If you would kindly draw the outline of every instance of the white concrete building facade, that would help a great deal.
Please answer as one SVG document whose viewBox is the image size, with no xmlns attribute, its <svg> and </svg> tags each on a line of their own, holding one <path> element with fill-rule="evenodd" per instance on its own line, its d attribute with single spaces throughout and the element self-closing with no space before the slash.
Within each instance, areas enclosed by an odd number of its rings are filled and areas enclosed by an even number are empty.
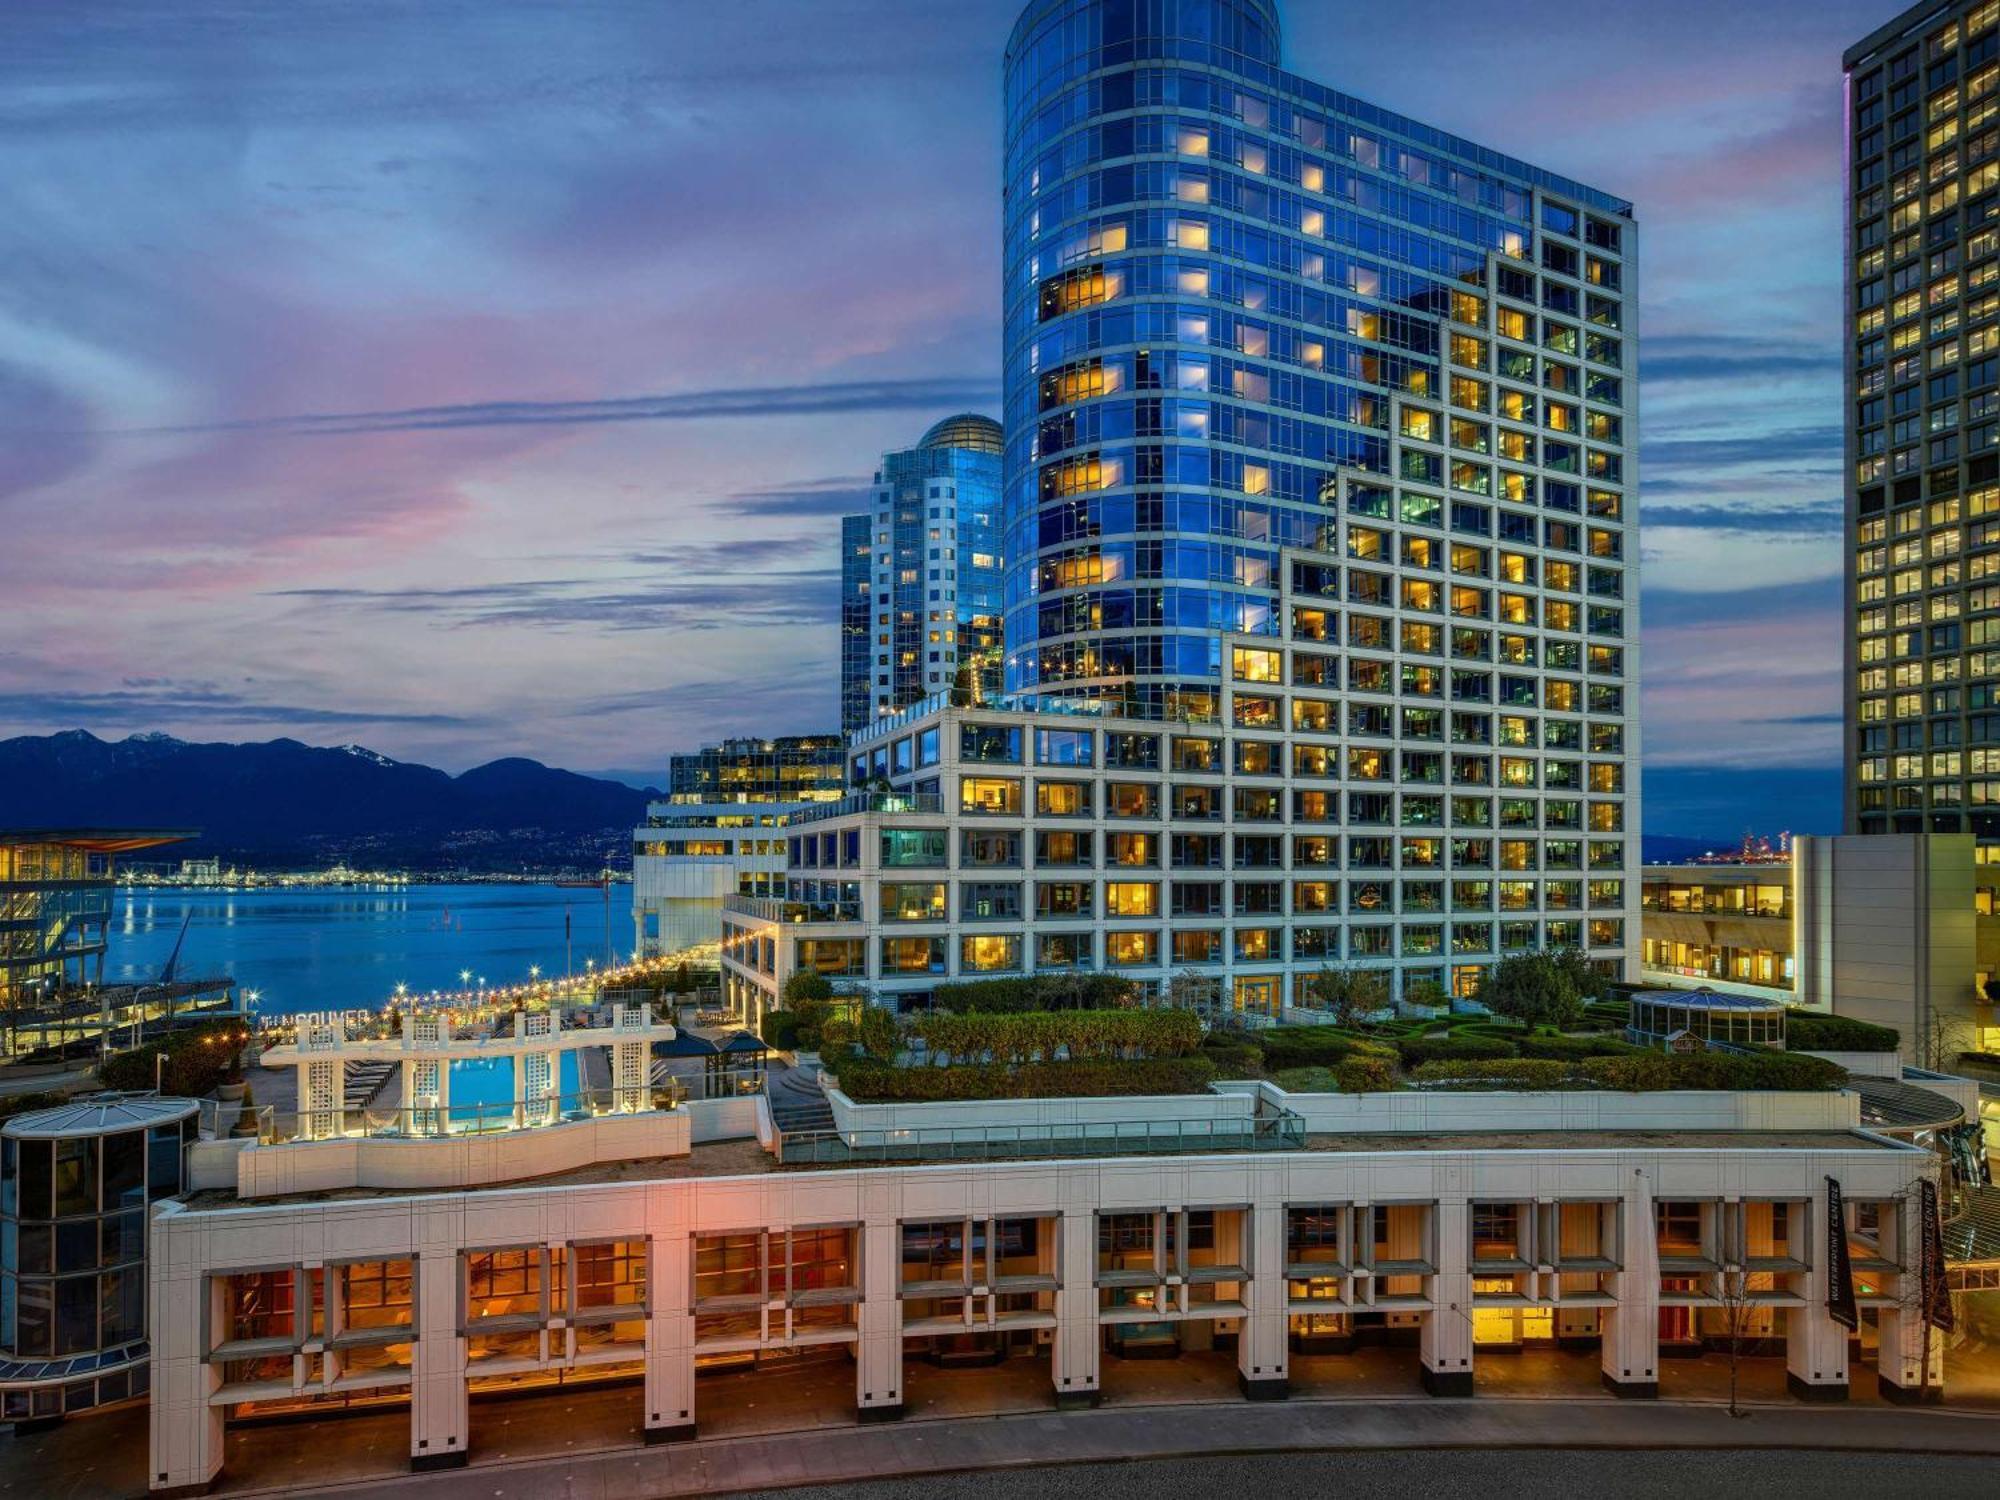
<svg viewBox="0 0 2000 1500">
<path fill-rule="evenodd" d="M 1153 1341 L 1233 1351 L 1244 1394 L 1283 1397 L 1295 1364 L 1368 1335 L 1411 1339 L 1432 1395 L 1472 1395 L 1478 1346 L 1541 1336 L 1598 1342 L 1605 1385 L 1627 1397 L 1656 1393 L 1662 1344 L 1699 1336 L 1718 1308 L 1746 1301 L 1758 1336 L 1782 1340 L 1792 1390 L 1808 1399 L 1846 1394 L 1850 1340 L 1828 1313 L 1828 1183 L 1838 1183 L 1887 1391 L 1912 1394 L 1924 1348 L 1914 1309 L 1918 1182 L 1936 1169 L 1930 1154 L 1853 1128 L 1850 1095 L 1596 1096 L 1294 1096 L 1311 1134 L 1290 1151 L 790 1169 L 750 1141 L 701 1143 L 608 1180 L 601 1171 L 451 1192 L 250 1197 L 213 1190 L 159 1209 L 152 1224 L 153 1489 L 197 1493 L 219 1474 L 233 1413 L 311 1406 L 366 1391 L 407 1402 L 412 1468 L 457 1465 L 478 1442 L 474 1395 L 589 1371 L 631 1378 L 649 1441 L 692 1437 L 701 1428 L 701 1370 L 741 1354 L 836 1346 L 852 1355 L 857 1418 L 894 1418 L 905 1400 L 905 1363 L 934 1338 L 975 1337 L 1016 1358 L 1045 1360 L 1051 1405 L 1094 1402 L 1106 1363 Z M 1062 1101 L 1068 1115 L 1160 1104 L 1225 1108 L 1215 1101 Z M 1535 1149 L 1503 1149 L 1493 1132 L 1542 1121 Z M 861 1150 L 863 1107 L 847 1106 L 848 1140 Z M 309 1144 L 248 1148 L 264 1152 L 328 1151 Z"/>
</svg>

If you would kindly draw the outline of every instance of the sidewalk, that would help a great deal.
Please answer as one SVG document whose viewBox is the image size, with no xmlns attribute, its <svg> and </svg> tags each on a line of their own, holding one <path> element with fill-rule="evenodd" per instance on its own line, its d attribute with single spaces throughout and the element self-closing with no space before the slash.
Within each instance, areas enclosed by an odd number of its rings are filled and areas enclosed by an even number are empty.
<svg viewBox="0 0 2000 1500">
<path fill-rule="evenodd" d="M 589 1453 L 479 1462 L 465 1469 L 419 1477 L 402 1475 L 308 1488 L 293 1484 L 257 1489 L 223 1485 L 226 1495 L 314 1494 L 371 1500 L 418 1495 L 427 1500 L 575 1500 L 650 1500 L 954 1472 L 1191 1456 L 1400 1450 L 1607 1449 L 1796 1449 L 2000 1457 L 2000 1425 L 1990 1414 L 1875 1407 L 1756 1406 L 1741 1420 L 1715 1404 L 1577 1399 L 1562 1401 L 1476 1398 L 1463 1401 L 1303 1401 L 1143 1407 L 817 1430 L 656 1447 L 630 1446 Z M 313 1464 L 320 1473 L 339 1470 L 340 1454 L 320 1451 Z"/>
</svg>

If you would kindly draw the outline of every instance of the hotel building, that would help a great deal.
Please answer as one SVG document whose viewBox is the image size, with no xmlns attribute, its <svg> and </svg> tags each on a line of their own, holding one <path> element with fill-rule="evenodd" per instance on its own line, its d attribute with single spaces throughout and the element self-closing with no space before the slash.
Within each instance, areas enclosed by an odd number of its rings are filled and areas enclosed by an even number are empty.
<svg viewBox="0 0 2000 1500">
<path fill-rule="evenodd" d="M 1253 1399 L 1352 1393 L 1384 1377 L 1400 1393 L 1415 1374 L 1431 1396 L 1474 1396 L 1485 1357 L 1539 1344 L 1573 1351 L 1564 1374 L 1633 1398 L 1689 1391 L 1670 1356 L 1733 1335 L 1782 1360 L 1787 1386 L 1801 1400 L 1841 1399 L 1871 1365 L 1883 1394 L 1908 1401 L 1943 1385 L 1942 1347 L 1919 1315 L 1922 1188 L 1939 1170 L 1932 1152 L 1859 1125 L 1855 1093 L 1298 1095 L 1249 1083 L 1190 1098 L 1062 1100 L 1058 1119 L 1042 1100 L 883 1107 L 829 1094 L 835 1127 L 801 1137 L 777 1133 L 760 1097 L 647 1108 L 480 1138 L 202 1141 L 189 1148 L 189 1194 L 155 1209 L 151 1231 L 152 1489 L 199 1493 L 240 1443 L 300 1441 L 295 1430 L 230 1431 L 243 1418 L 405 1410 L 411 1468 L 448 1468 L 501 1439 L 506 1397 L 622 1381 L 648 1442 L 693 1438 L 745 1402 L 798 1400 L 873 1422 L 967 1389 L 980 1414 L 1134 1400 L 1136 1361 L 1178 1360 L 1169 1381 L 1220 1395 L 1219 1376 Z M 1861 1332 L 1853 1341 L 1829 1305 L 1839 1263 L 1852 1263 Z"/>
<path fill-rule="evenodd" d="M 886 453 L 877 472 L 870 513 L 842 518 L 842 683 L 843 729 L 850 734 L 924 699 L 951 692 L 963 668 L 968 677 L 962 695 L 975 702 L 990 699 L 999 691 L 1000 599 L 1001 426 L 989 417 L 963 413 L 934 423 L 914 448 Z M 858 648 L 849 630 L 856 616 L 870 621 Z"/>
<path fill-rule="evenodd" d="M 1157 989 L 1186 969 L 1243 1010 L 1272 1017 L 1300 1002 L 1303 971 L 1354 962 L 1468 995 L 1502 954 L 1574 944 L 1621 973 L 1637 961 L 1637 690 L 1635 228 L 1627 202 L 1279 70 L 1277 12 L 1263 0 L 1221 0 L 1166 9 L 1051 0 L 1027 7 L 1008 46 L 1005 241 L 1005 674 L 1009 697 L 973 711 L 930 699 L 852 736 L 850 785 L 877 789 L 792 830 L 787 899 L 731 903 L 724 984 L 748 1010 L 771 1003 L 791 970 L 809 966 L 908 1001 L 950 977 L 1112 967 Z"/>
<path fill-rule="evenodd" d="M 635 831 L 632 894 L 635 931 L 641 957 L 661 957 L 717 943 L 721 902 L 728 895 L 760 896 L 783 890 L 783 825 L 790 812 L 841 795 L 844 766 L 842 740 L 836 735 L 727 740 L 671 759 L 668 798 L 649 805 L 647 823 Z"/>
<path fill-rule="evenodd" d="M 1981 844 L 1981 900 L 1990 908 L 2000 876 L 1987 867 L 2000 855 L 2000 575 L 2000 4 L 1978 1 L 1914 6 L 1850 49 L 1844 58 L 1848 143 L 1847 537 L 1849 544 L 1847 698 L 1848 751 L 1847 826 L 1852 833 L 1970 831 Z"/>
</svg>

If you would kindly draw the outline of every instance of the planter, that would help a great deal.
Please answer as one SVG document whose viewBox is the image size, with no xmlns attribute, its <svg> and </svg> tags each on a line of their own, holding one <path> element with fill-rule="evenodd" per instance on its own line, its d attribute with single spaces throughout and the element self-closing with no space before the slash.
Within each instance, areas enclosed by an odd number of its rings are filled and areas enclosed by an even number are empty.
<svg viewBox="0 0 2000 1500">
<path fill-rule="evenodd" d="M 234 1083 L 226 1082 L 218 1084 L 215 1091 L 215 1098 L 225 1102 L 241 1102 L 245 1094 L 247 1086 L 246 1082 L 240 1081 Z"/>
</svg>

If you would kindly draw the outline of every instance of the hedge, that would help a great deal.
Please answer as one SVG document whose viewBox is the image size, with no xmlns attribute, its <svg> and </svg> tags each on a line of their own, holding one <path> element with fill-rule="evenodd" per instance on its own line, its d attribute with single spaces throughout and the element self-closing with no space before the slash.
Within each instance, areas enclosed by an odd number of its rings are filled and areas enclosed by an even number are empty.
<svg viewBox="0 0 2000 1500">
<path fill-rule="evenodd" d="M 1844 1017 L 1813 1014 L 1793 1009 L 1786 1012 L 1786 1048 L 1792 1051 L 1824 1051 L 1889 1052 L 1898 1050 L 1901 1036 L 1896 1029 Z"/>
<path fill-rule="evenodd" d="M 1216 1064 L 1218 1076 L 1232 1078 L 1253 1078 L 1261 1075 L 1266 1067 L 1266 1055 L 1260 1047 L 1233 1034 L 1211 1032 L 1202 1042 L 1200 1052 Z"/>
<path fill-rule="evenodd" d="M 797 1051 L 798 1018 L 790 1010 L 774 1010 L 766 1013 L 762 1020 L 760 1035 L 767 1046 L 775 1050 L 788 1052 Z"/>
<path fill-rule="evenodd" d="M 1519 1056 L 1514 1043 L 1495 1037 L 1471 1035 L 1415 1038 L 1398 1043 L 1397 1049 L 1405 1067 L 1416 1067 L 1435 1061 L 1491 1059 L 1507 1059 Z"/>
<path fill-rule="evenodd" d="M 1637 1051 L 1631 1055 L 1593 1057 L 1577 1060 L 1546 1059 L 1444 1060 L 1423 1063 L 1412 1074 L 1418 1082 L 1469 1082 L 1528 1088 L 1594 1087 L 1620 1090 L 1823 1091 L 1839 1087 L 1847 1076 L 1844 1070 L 1821 1059 L 1774 1052 L 1745 1055 L 1715 1052 L 1681 1055 Z"/>
<path fill-rule="evenodd" d="M 1032 1063 L 1011 1067 L 990 1064 L 899 1068 L 867 1058 L 841 1062 L 838 1074 L 841 1090 L 858 1102 L 938 1102 L 981 1099 L 1199 1094 L 1214 1079 L 1214 1063 L 1202 1056 L 1173 1058 Z"/>
<path fill-rule="evenodd" d="M 1523 1036 L 1518 1042 L 1519 1056 L 1530 1059 L 1572 1060 L 1590 1057 L 1635 1055 L 1646 1050 L 1607 1036 L 1544 1036 Z"/>
<path fill-rule="evenodd" d="M 1198 1051 L 1203 1035 L 1198 1017 L 1186 1010 L 1117 1010 L 1030 1011 L 1014 1013 L 933 1011 L 912 1016 L 904 1022 L 908 1035 L 922 1040 L 932 1052 L 958 1059 L 983 1059 L 1019 1064 L 1054 1060 L 1060 1050 L 1072 1060 L 1144 1057 L 1182 1057 Z"/>
<path fill-rule="evenodd" d="M 1133 983 L 1116 975 L 1088 973 L 1072 975 L 1042 975 L 971 980 L 940 986 L 933 995 L 935 1009 L 954 1012 L 1018 1013 L 1057 1010 L 1089 1010 L 1122 1008 L 1134 1003 Z"/>
<path fill-rule="evenodd" d="M 120 1091 L 151 1091 L 155 1086 L 155 1057 L 164 1052 L 167 1059 L 158 1084 L 166 1095 L 193 1098 L 208 1096 L 224 1079 L 247 1034 L 238 1022 L 215 1021 L 173 1030 L 161 1041 L 113 1056 L 98 1067 L 98 1075 L 104 1089 Z"/>
<path fill-rule="evenodd" d="M 1264 1051 L 1266 1066 L 1273 1070 L 1298 1067 L 1331 1066 L 1354 1056 L 1388 1058 L 1397 1055 L 1391 1044 L 1359 1036 L 1332 1025 L 1308 1025 L 1265 1029 L 1256 1034 L 1256 1045 Z"/>
</svg>

